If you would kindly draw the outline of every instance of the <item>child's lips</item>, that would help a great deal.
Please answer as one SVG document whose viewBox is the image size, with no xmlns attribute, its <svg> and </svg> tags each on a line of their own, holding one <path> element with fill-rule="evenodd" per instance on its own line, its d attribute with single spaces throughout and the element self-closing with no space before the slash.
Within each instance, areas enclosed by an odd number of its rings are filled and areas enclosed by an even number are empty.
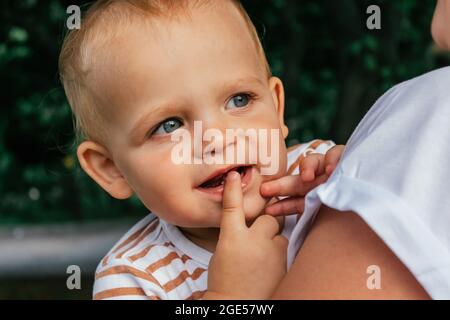
<svg viewBox="0 0 450 320">
<path fill-rule="evenodd" d="M 230 171 L 234 170 L 239 172 L 244 167 L 246 166 L 244 165 L 232 165 L 234 166 L 230 166 L 219 169 L 215 171 L 210 175 L 200 184 L 199 183 L 199 187 L 201 187 L 210 182 L 214 180 L 219 180 L 219 178 L 225 175 Z"/>
<path fill-rule="evenodd" d="M 194 189 L 196 189 L 212 197 L 214 199 L 212 200 L 222 201 L 222 197 L 224 186 L 224 184 L 221 184 L 215 187 L 206 188 L 199 186 Z M 254 166 L 247 166 L 244 171 L 241 175 L 241 187 L 243 192 L 245 192 L 248 188 L 252 179 L 253 174 Z"/>
</svg>

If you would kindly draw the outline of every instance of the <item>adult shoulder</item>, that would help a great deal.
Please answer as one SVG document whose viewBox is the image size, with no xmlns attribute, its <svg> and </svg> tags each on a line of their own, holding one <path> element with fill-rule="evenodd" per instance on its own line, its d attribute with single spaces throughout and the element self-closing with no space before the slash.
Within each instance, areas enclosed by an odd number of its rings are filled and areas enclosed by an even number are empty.
<svg viewBox="0 0 450 320">
<path fill-rule="evenodd" d="M 352 212 L 339 212 L 344 214 L 337 214 L 336 210 L 323 206 L 320 210 L 308 235 L 290 270 L 279 285 L 272 298 L 277 299 L 430 299 L 428 294 L 408 269 L 367 224 L 363 221 L 359 215 Z"/>
<path fill-rule="evenodd" d="M 289 266 L 293 263 L 297 253 L 307 235 L 319 209 L 323 204 L 333 209 L 335 213 L 355 212 L 410 272 L 432 298 L 450 298 L 450 199 L 447 194 L 450 189 L 450 167 L 445 163 L 450 154 L 450 68 L 444 68 L 426 74 L 403 83 L 392 88 L 375 103 L 355 130 L 347 144 L 341 160 L 334 173 L 327 182 L 307 195 L 304 214 L 294 229 L 290 238 L 288 257 Z"/>
</svg>

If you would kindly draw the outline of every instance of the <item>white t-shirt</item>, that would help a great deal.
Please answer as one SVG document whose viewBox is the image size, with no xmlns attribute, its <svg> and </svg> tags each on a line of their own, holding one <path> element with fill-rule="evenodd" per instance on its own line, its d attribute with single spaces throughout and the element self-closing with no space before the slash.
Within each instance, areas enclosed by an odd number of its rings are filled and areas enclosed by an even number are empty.
<svg viewBox="0 0 450 320">
<path fill-rule="evenodd" d="M 370 226 L 412 273 L 433 299 L 450 299 L 450 99 L 450 66 L 426 74 L 396 86 L 390 90 L 377 101 L 358 126 L 349 140 L 339 164 L 333 174 L 327 182 L 311 191 L 306 198 L 305 212 L 295 227 L 289 240 L 288 255 L 288 268 L 292 265 L 296 255 L 321 204 L 342 211 L 354 211 Z"/>
<path fill-rule="evenodd" d="M 95 275 L 93 294 L 93 299 L 129 299 L 180 300 L 201 299 L 207 288 L 208 266 L 212 253 L 194 243 L 184 236 L 178 228 L 157 217 L 151 213 L 141 220 L 126 233 L 99 263 Z M 313 140 L 313 141 L 290 148 L 287 155 L 288 174 L 297 174 L 299 162 L 307 151 L 324 153 L 335 144 L 329 141 Z M 282 235 L 288 238 L 296 223 L 298 215 L 292 215 L 285 218 Z"/>
</svg>

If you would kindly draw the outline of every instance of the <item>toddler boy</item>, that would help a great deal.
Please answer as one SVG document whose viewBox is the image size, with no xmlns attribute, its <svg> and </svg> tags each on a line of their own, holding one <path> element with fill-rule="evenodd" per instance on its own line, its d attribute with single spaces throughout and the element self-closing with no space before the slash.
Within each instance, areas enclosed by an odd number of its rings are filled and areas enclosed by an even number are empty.
<svg viewBox="0 0 450 320">
<path fill-rule="evenodd" d="M 197 299 L 236 298 L 267 299 L 286 271 L 286 238 L 296 221 L 296 215 L 275 218 L 267 213 L 301 212 L 302 197 L 282 199 L 264 196 L 264 183 L 298 173 L 300 162 L 310 150 L 323 154 L 334 144 L 317 140 L 286 149 L 284 140 L 289 132 L 284 120 L 284 92 L 281 80 L 272 76 L 263 50 L 254 27 L 240 3 L 233 0 L 111 0 L 96 2 L 87 12 L 80 29 L 69 34 L 64 43 L 60 57 L 61 79 L 76 120 L 77 129 L 84 139 L 76 153 L 85 172 L 113 197 L 124 200 L 135 194 L 152 213 L 135 225 L 110 251 L 100 263 L 95 276 L 94 299 Z M 275 171 L 267 175 L 263 172 L 267 165 L 259 156 L 253 163 L 246 157 L 240 161 L 222 163 L 207 160 L 225 159 L 224 155 L 239 153 L 250 154 L 255 144 L 238 145 L 239 136 L 246 131 L 280 133 L 266 141 L 258 140 L 257 151 L 265 147 L 273 151 L 270 159 L 277 164 Z M 303 194 L 324 181 L 339 157 L 315 155 L 302 163 Z M 174 137 L 180 133 L 195 133 L 194 121 L 201 122 L 203 129 L 215 133 L 214 139 L 194 140 L 190 157 L 194 162 L 180 163 L 173 151 L 177 144 Z M 230 139 L 220 138 L 228 130 L 243 130 Z"/>
</svg>

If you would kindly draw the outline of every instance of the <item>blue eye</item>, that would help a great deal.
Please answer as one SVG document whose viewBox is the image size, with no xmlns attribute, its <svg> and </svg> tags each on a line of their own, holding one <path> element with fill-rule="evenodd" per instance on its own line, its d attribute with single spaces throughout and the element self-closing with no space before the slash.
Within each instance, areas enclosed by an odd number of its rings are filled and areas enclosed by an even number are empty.
<svg viewBox="0 0 450 320">
<path fill-rule="evenodd" d="M 170 119 L 166 120 L 159 125 L 153 132 L 152 134 L 156 135 L 167 134 L 171 133 L 183 125 L 181 124 L 183 124 L 179 119 L 173 118 Z"/>
<path fill-rule="evenodd" d="M 240 94 L 233 96 L 227 104 L 227 108 L 241 108 L 247 106 L 251 98 L 249 94 L 244 93 L 240 93 Z"/>
</svg>

